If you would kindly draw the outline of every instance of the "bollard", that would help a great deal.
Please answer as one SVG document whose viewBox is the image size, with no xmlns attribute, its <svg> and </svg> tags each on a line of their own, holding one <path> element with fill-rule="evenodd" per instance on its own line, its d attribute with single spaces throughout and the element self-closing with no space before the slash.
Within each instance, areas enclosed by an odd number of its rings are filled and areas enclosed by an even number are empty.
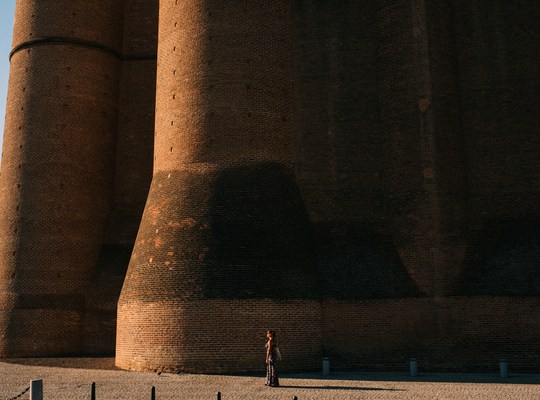
<svg viewBox="0 0 540 400">
<path fill-rule="evenodd" d="M 221 392 L 217 392 L 216 396 L 216 400 L 221 400 Z"/>
<path fill-rule="evenodd" d="M 412 377 L 416 377 L 417 375 L 417 362 L 416 358 L 411 358 L 410 361 L 410 376 Z"/>
<path fill-rule="evenodd" d="M 151 389 L 151 400 L 155 400 L 155 386 L 152 386 Z"/>
<path fill-rule="evenodd" d="M 30 390 L 30 400 L 43 400 L 43 380 L 33 380 L 31 381 Z"/>
<path fill-rule="evenodd" d="M 95 382 L 92 382 L 91 387 L 91 400 L 95 400 L 96 398 L 96 386 Z"/>
<path fill-rule="evenodd" d="M 329 357 L 323 357 L 322 362 L 322 373 L 323 375 L 328 376 L 330 373 L 330 364 Z"/>
<path fill-rule="evenodd" d="M 508 376 L 508 364 L 506 359 L 501 359 L 499 362 L 500 377 L 503 378 L 507 378 Z"/>
</svg>

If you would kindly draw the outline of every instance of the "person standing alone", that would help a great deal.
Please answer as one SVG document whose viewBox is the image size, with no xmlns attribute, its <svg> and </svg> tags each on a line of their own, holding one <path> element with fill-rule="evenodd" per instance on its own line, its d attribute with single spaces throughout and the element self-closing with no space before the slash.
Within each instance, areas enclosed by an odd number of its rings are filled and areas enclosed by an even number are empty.
<svg viewBox="0 0 540 400">
<path fill-rule="evenodd" d="M 266 344 L 266 376 L 265 385 L 273 387 L 279 387 L 279 382 L 275 365 L 278 360 L 278 353 L 279 351 L 277 347 L 276 336 L 275 332 L 272 330 L 268 330 L 266 334 L 268 340 Z"/>
</svg>

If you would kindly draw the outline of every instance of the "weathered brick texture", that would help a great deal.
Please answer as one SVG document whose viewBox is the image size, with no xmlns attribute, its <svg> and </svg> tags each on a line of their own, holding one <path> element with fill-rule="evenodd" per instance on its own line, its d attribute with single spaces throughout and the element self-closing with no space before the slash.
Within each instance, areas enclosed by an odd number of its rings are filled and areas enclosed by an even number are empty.
<svg viewBox="0 0 540 400">
<path fill-rule="evenodd" d="M 225 373 L 260 370 L 264 367 L 265 347 L 265 333 L 269 326 L 276 327 L 278 344 L 283 360 L 280 364 L 282 369 L 295 370 L 312 370 L 319 367 L 321 358 L 321 316 L 320 303 L 314 300 L 260 299 L 221 299 L 183 300 L 179 298 L 173 300 L 124 302 L 119 305 L 118 331 L 116 364 L 122 368 L 137 370 L 177 371 L 217 373 Z"/>
<path fill-rule="evenodd" d="M 293 170 L 294 126 L 292 116 L 291 14 L 288 2 L 260 0 L 233 7 L 226 1 L 167 1 L 160 5 L 158 69 L 157 76 L 155 156 L 152 185 L 119 302 L 117 365 L 124 368 L 217 372 L 259 369 L 262 349 L 257 335 L 270 328 L 278 330 L 287 339 L 294 332 L 304 339 L 302 346 L 291 346 L 290 367 L 314 367 L 320 354 L 318 286 L 309 238 L 310 226 Z"/>
<path fill-rule="evenodd" d="M 116 158 L 113 206 L 97 265 L 86 300 L 85 327 L 85 352 L 89 354 L 106 355 L 113 355 L 115 346 L 117 305 L 118 299 L 131 254 L 146 200 L 152 176 L 157 49 L 157 23 L 158 1 L 145 1 L 131 0 L 125 1 L 124 14 L 124 28 L 118 102 L 118 127 L 116 141 Z"/>
<path fill-rule="evenodd" d="M 499 358 L 506 358 L 514 370 L 532 370 L 540 361 L 540 216 L 539 55 L 537 43 L 540 2 L 533 0 L 342 0 L 227 0 L 18 1 L 0 182 L 0 356 L 42 356 L 116 353 L 117 365 L 125 369 L 223 373 L 264 369 L 264 330 L 275 329 L 284 359 L 280 370 L 318 369 L 324 355 L 336 369 L 406 369 L 409 357 L 416 357 L 423 370 L 495 370 Z"/>
<path fill-rule="evenodd" d="M 81 353 L 83 345 L 84 298 L 98 257 L 111 205 L 114 171 L 114 149 L 117 126 L 119 61 L 115 55 L 119 47 L 121 9 L 116 1 L 78 4 L 70 1 L 18 1 L 16 11 L 16 21 L 9 87 L 9 103 L 6 118 L 0 189 L 0 321 L 0 356 L 42 356 Z"/>
</svg>

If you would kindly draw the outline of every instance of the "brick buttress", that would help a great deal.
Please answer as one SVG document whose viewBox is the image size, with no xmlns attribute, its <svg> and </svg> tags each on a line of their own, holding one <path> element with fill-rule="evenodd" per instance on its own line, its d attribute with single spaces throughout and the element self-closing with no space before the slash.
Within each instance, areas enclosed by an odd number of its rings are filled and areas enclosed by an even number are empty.
<svg viewBox="0 0 540 400">
<path fill-rule="evenodd" d="M 264 368 L 264 334 L 267 329 L 276 329 L 285 354 L 284 369 L 317 368 L 321 354 L 321 326 L 317 279 L 309 219 L 296 182 L 293 151 L 295 126 L 292 116 L 293 93 L 291 14 L 289 0 L 262 0 L 234 3 L 227 1 L 168 1 L 160 3 L 154 163 L 153 180 L 118 306 L 116 365 L 122 368 L 140 370 L 167 370 L 211 373 L 259 370 Z"/>
</svg>

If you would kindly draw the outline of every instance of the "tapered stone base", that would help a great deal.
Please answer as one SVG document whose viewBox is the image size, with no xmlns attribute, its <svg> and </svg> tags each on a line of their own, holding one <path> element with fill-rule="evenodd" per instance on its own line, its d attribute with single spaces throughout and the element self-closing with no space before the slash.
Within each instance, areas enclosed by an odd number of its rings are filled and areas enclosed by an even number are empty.
<svg viewBox="0 0 540 400">
<path fill-rule="evenodd" d="M 257 370 L 264 366 L 265 331 L 274 328 L 283 339 L 284 351 L 291 352 L 283 366 L 293 369 L 305 369 L 315 365 L 320 354 L 320 318 L 315 253 L 311 247 L 311 228 L 294 176 L 288 168 L 276 163 L 259 163 L 242 166 L 227 166 L 211 164 L 189 164 L 179 170 L 155 174 L 119 302 L 117 333 L 117 365 L 123 368 L 141 370 L 166 370 L 217 373 Z"/>
</svg>

